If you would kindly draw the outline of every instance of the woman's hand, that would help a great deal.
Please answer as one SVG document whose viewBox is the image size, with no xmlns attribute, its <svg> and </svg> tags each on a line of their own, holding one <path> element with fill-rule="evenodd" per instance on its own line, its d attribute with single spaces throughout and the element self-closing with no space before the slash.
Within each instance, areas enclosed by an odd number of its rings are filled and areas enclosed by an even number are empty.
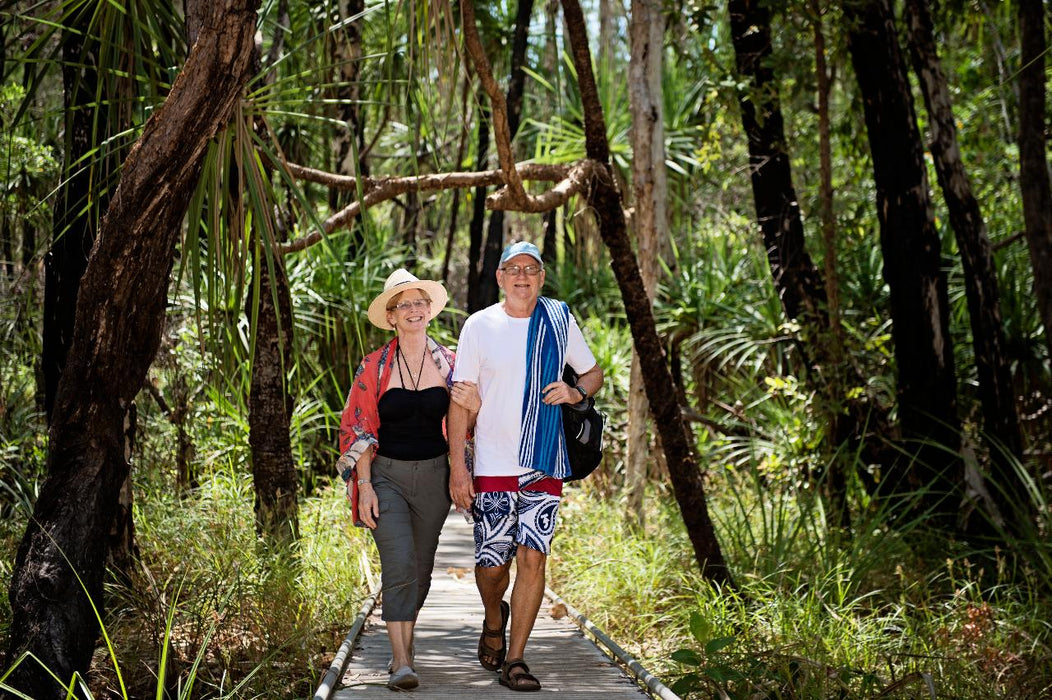
<svg viewBox="0 0 1052 700">
<path fill-rule="evenodd" d="M 379 508 L 378 499 L 371 483 L 364 483 L 359 486 L 358 499 L 358 514 L 365 526 L 371 529 L 375 529 L 379 515 Z M 348 481 L 348 490 L 351 490 L 351 483 Z"/>
<path fill-rule="evenodd" d="M 464 381 L 459 381 L 454 384 L 451 393 L 451 400 L 468 411 L 473 414 L 477 414 L 481 406 L 481 399 L 476 383 Z"/>
</svg>

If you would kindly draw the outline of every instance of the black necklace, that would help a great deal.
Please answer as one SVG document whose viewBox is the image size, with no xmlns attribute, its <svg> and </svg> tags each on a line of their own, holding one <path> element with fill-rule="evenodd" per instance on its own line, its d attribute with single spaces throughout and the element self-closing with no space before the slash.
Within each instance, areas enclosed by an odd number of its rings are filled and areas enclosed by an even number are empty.
<svg viewBox="0 0 1052 700">
<path fill-rule="evenodd" d="M 418 391 L 420 382 L 422 378 L 422 373 L 427 353 L 426 343 L 422 356 L 420 366 L 415 381 L 410 367 L 399 344 L 397 348 L 397 355 L 401 361 L 397 363 L 400 378 L 403 388 L 408 388 L 404 380 L 402 373 L 402 364 L 405 364 L 405 368 L 408 373 L 413 384 L 413 390 Z"/>
</svg>

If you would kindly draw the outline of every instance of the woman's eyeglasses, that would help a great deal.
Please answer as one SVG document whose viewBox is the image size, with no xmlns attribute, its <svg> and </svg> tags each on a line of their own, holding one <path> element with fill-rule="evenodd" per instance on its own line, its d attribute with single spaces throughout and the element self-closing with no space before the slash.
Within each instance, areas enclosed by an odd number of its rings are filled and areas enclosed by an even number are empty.
<svg viewBox="0 0 1052 700">
<path fill-rule="evenodd" d="M 537 265 L 527 265 L 523 266 L 517 265 L 507 265 L 500 269 L 510 276 L 518 276 L 523 273 L 529 276 L 536 276 L 541 272 L 543 268 Z"/>
<path fill-rule="evenodd" d="M 431 301 L 426 299 L 415 299 L 415 300 L 399 302 L 399 303 L 387 309 L 390 311 L 396 310 L 401 311 L 406 311 L 411 309 L 418 310 L 423 310 L 431 305 Z"/>
</svg>

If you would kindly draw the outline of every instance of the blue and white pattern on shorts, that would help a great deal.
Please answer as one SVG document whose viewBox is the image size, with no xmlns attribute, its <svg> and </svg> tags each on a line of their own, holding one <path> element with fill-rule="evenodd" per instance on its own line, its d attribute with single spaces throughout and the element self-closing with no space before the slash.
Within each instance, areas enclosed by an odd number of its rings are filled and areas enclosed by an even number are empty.
<svg viewBox="0 0 1052 700">
<path fill-rule="evenodd" d="M 502 566 L 513 559 L 519 545 L 527 546 L 546 555 L 550 553 L 561 497 L 544 492 L 523 490 L 516 492 L 503 491 L 477 493 L 473 505 L 476 564 L 482 567 Z M 548 475 L 538 472 L 533 472 L 520 478 L 520 488 Z"/>
</svg>

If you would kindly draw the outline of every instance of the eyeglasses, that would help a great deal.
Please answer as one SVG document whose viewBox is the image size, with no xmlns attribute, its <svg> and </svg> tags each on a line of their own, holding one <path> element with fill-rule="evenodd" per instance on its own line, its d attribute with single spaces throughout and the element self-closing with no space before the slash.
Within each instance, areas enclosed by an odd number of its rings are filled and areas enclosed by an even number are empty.
<svg viewBox="0 0 1052 700">
<path fill-rule="evenodd" d="M 407 311 L 411 309 L 418 310 L 423 310 L 431 305 L 431 300 L 421 298 L 413 300 L 400 302 L 392 307 L 388 307 L 388 311 L 398 310 L 399 311 Z"/>
<path fill-rule="evenodd" d="M 508 275 L 513 276 L 518 276 L 523 273 L 529 276 L 536 276 L 544 269 L 541 265 L 529 265 L 524 266 L 516 265 L 507 265 L 500 269 Z"/>
</svg>

